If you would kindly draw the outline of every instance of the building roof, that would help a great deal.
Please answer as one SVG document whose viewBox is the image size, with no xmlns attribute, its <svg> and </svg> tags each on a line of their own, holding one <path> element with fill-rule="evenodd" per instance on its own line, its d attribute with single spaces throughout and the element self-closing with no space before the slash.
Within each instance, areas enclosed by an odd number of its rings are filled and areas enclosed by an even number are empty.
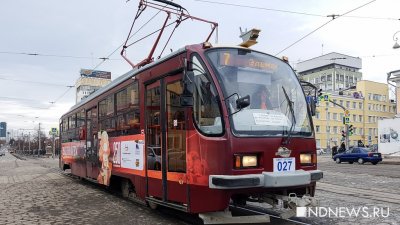
<svg viewBox="0 0 400 225">
<path fill-rule="evenodd" d="M 296 71 L 299 73 L 318 68 L 333 64 L 337 64 L 358 69 L 362 69 L 362 63 L 361 58 L 355 57 L 350 56 L 334 52 L 317 57 L 298 63 L 296 67 Z"/>
</svg>

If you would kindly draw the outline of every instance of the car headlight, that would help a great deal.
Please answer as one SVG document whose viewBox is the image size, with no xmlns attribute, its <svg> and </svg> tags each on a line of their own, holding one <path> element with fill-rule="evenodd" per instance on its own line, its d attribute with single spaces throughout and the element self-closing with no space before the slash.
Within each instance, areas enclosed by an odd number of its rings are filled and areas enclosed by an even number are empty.
<svg viewBox="0 0 400 225">
<path fill-rule="evenodd" d="M 236 155 L 234 156 L 235 162 L 235 168 L 240 168 L 253 167 L 257 167 L 258 165 L 258 159 L 257 155 Z"/>
<path fill-rule="evenodd" d="M 306 154 L 300 154 L 300 164 L 311 164 L 312 162 L 312 154 L 308 154 L 308 153 Z"/>
</svg>

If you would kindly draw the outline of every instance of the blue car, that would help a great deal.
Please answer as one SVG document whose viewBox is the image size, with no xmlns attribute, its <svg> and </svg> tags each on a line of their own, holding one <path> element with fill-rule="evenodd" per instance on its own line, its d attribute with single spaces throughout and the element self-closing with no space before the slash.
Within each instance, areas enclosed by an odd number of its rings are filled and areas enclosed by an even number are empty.
<svg viewBox="0 0 400 225">
<path fill-rule="evenodd" d="M 354 147 L 354 148 L 345 152 L 337 154 L 333 156 L 333 160 L 338 164 L 342 162 L 348 162 L 351 164 L 354 162 L 359 162 L 357 163 L 362 164 L 366 162 L 371 162 L 375 166 L 378 162 L 382 161 L 381 153 L 373 152 L 369 152 L 368 150 L 370 149 L 363 147 Z"/>
</svg>

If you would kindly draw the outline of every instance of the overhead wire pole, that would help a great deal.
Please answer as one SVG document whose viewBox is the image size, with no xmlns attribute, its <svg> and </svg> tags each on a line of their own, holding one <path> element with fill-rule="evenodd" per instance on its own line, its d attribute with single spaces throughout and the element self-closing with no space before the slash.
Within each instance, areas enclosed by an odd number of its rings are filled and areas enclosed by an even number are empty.
<svg viewBox="0 0 400 225">
<path fill-rule="evenodd" d="M 347 124 L 345 124 L 345 133 L 346 135 L 345 140 L 345 145 L 347 151 L 349 148 L 349 125 Z M 348 110 L 343 106 L 331 100 L 328 101 L 330 102 L 335 105 L 343 109 L 345 113 Z M 326 103 L 329 104 L 328 102 Z"/>
</svg>

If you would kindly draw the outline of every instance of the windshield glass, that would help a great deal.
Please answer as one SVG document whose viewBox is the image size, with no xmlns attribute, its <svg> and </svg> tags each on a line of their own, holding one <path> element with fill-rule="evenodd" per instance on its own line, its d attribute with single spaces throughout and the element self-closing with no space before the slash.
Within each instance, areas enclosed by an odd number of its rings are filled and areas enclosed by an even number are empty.
<svg viewBox="0 0 400 225">
<path fill-rule="evenodd" d="M 207 52 L 208 59 L 216 72 L 219 81 L 222 87 L 226 104 L 229 110 L 233 132 L 238 135 L 259 136 L 274 136 L 285 135 L 291 130 L 292 135 L 310 136 L 312 132 L 307 111 L 307 105 L 304 94 L 295 74 L 289 65 L 274 57 L 257 52 L 245 49 L 233 49 L 214 49 Z M 250 105 L 238 112 L 235 100 L 250 95 Z"/>
</svg>

